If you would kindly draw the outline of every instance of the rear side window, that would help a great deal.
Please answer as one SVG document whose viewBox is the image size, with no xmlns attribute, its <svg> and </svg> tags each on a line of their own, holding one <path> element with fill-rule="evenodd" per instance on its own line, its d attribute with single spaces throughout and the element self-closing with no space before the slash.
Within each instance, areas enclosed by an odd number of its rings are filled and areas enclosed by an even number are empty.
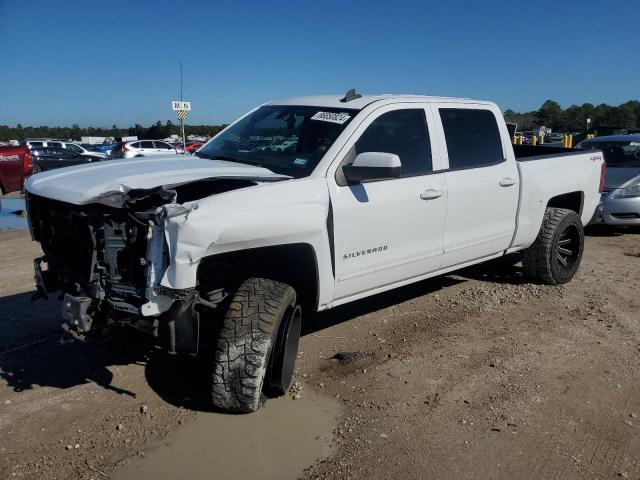
<svg viewBox="0 0 640 480">
<path fill-rule="evenodd" d="M 403 109 L 385 113 L 372 122 L 358 140 L 355 145 L 356 154 L 368 152 L 382 152 L 395 154 L 399 156 L 401 163 L 401 176 L 406 177 L 426 174 L 432 171 L 432 161 L 429 136 L 424 109 Z"/>
<path fill-rule="evenodd" d="M 495 117 L 491 111 L 485 110 L 463 109 L 440 109 L 440 115 L 445 135 L 449 160 L 449 169 L 460 169 L 486 166 L 500 163 L 504 158 L 500 135 Z"/>
<path fill-rule="evenodd" d="M 28 144 L 32 147 L 41 147 L 43 146 L 43 142 L 31 142 Z"/>
<path fill-rule="evenodd" d="M 49 142 L 46 144 L 50 147 L 58 148 L 62 148 L 62 144 L 59 142 Z"/>
<path fill-rule="evenodd" d="M 151 149 L 155 148 L 152 141 L 143 141 L 141 142 L 140 143 L 140 147 L 138 148 L 147 148 Z"/>
</svg>

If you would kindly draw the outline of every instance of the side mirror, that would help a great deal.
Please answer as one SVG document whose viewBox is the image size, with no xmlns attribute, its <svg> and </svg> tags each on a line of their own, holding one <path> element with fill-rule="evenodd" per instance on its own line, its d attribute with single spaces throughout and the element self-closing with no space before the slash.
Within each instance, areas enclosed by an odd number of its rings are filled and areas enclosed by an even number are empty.
<svg viewBox="0 0 640 480">
<path fill-rule="evenodd" d="M 355 184 L 373 180 L 381 180 L 401 177 L 401 162 L 399 156 L 394 154 L 381 152 L 365 152 L 356 156 L 352 164 L 344 165 L 342 168 L 345 178 L 349 184 Z"/>
</svg>

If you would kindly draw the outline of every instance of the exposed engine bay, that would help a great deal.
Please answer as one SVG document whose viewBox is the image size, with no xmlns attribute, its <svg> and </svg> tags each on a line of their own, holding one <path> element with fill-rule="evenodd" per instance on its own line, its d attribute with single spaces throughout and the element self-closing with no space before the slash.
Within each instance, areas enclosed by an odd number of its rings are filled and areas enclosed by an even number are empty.
<svg viewBox="0 0 640 480">
<path fill-rule="evenodd" d="M 125 189 L 104 193 L 94 204 L 76 205 L 27 193 L 27 201 L 32 237 L 41 244 L 44 255 L 34 261 L 38 297 L 58 292 L 63 303 L 64 328 L 81 340 L 88 334 L 118 323 L 124 323 L 156 334 L 167 349 L 173 352 L 197 353 L 199 325 L 199 314 L 195 307 L 215 308 L 216 304 L 200 298 L 196 288 L 175 289 L 160 285 L 160 279 L 171 262 L 165 232 L 165 223 L 170 217 L 187 216 L 198 207 L 197 200 L 232 190 L 256 185 L 256 181 L 249 179 L 212 178 L 178 185 L 156 187 L 151 189 Z"/>
</svg>

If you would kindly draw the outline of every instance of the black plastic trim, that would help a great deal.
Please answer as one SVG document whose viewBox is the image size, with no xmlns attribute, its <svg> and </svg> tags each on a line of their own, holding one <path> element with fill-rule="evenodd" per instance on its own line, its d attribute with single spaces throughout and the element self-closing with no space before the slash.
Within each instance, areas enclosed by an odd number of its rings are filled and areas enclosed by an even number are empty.
<svg viewBox="0 0 640 480">
<path fill-rule="evenodd" d="M 348 184 L 352 185 L 369 181 L 375 181 L 401 178 L 401 166 L 393 167 L 368 167 L 354 166 L 352 164 L 342 166 L 345 178 Z"/>
<path fill-rule="evenodd" d="M 333 209 L 331 200 L 329 200 L 329 206 L 327 220 L 327 229 L 331 260 L 332 272 L 335 279 L 335 243 L 334 232 Z"/>
</svg>

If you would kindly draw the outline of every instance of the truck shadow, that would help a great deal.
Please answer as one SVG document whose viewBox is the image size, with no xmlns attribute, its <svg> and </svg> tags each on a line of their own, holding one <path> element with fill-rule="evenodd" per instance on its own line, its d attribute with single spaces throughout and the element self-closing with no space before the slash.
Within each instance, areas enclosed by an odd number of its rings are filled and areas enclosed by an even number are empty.
<svg viewBox="0 0 640 480">
<path fill-rule="evenodd" d="M 492 260 L 468 267 L 455 272 L 455 275 L 465 278 L 495 283 L 519 285 L 531 282 L 524 273 L 521 263 L 521 255 L 518 253 L 514 253 Z"/>
<path fill-rule="evenodd" d="M 120 329 L 105 338 L 82 342 L 70 340 L 60 327 L 59 303 L 55 300 L 30 302 L 31 292 L 0 298 L 0 338 L 2 342 L 0 352 L 0 377 L 9 387 L 18 392 L 42 386 L 66 389 L 91 382 L 117 393 L 135 397 L 136 392 L 113 386 L 114 377 L 108 367 L 136 363 L 144 366 L 145 377 L 151 389 L 169 403 L 199 411 L 212 411 L 206 392 L 207 379 L 206 366 L 213 359 L 213 351 L 202 349 L 197 357 L 170 356 L 154 347 L 154 338 L 132 329 Z M 515 258 L 506 262 L 492 262 L 463 270 L 453 275 L 436 277 L 316 314 L 304 325 L 302 335 L 308 335 L 415 298 L 430 294 L 474 278 L 486 281 L 520 283 L 525 281 L 520 268 L 511 263 Z M 16 335 L 15 330 L 22 330 L 23 335 Z"/>
<path fill-rule="evenodd" d="M 207 385 L 206 365 L 213 359 L 213 351 L 200 351 L 199 358 L 177 357 L 170 357 L 157 350 L 147 364 L 145 372 L 147 380 L 152 389 L 165 400 L 175 405 L 198 411 L 216 411 L 211 406 L 203 385 Z M 363 315 L 384 309 L 415 298 L 430 294 L 465 281 L 464 279 L 445 276 L 423 281 L 364 299 L 317 314 L 303 323 L 302 336 L 309 335 L 332 326 L 353 320 Z"/>
<path fill-rule="evenodd" d="M 59 314 L 60 306 L 55 298 L 31 302 L 32 292 L 19 294 L 0 297 L 0 378 L 16 392 L 28 390 L 41 386 L 65 389 L 91 382 L 109 390 L 135 397 L 135 393 L 112 386 L 113 374 L 109 371 L 108 366 L 145 362 L 152 350 L 152 342 L 145 336 L 130 329 L 99 340 L 88 342 L 81 342 L 71 339 L 60 327 L 62 321 Z"/>
</svg>

